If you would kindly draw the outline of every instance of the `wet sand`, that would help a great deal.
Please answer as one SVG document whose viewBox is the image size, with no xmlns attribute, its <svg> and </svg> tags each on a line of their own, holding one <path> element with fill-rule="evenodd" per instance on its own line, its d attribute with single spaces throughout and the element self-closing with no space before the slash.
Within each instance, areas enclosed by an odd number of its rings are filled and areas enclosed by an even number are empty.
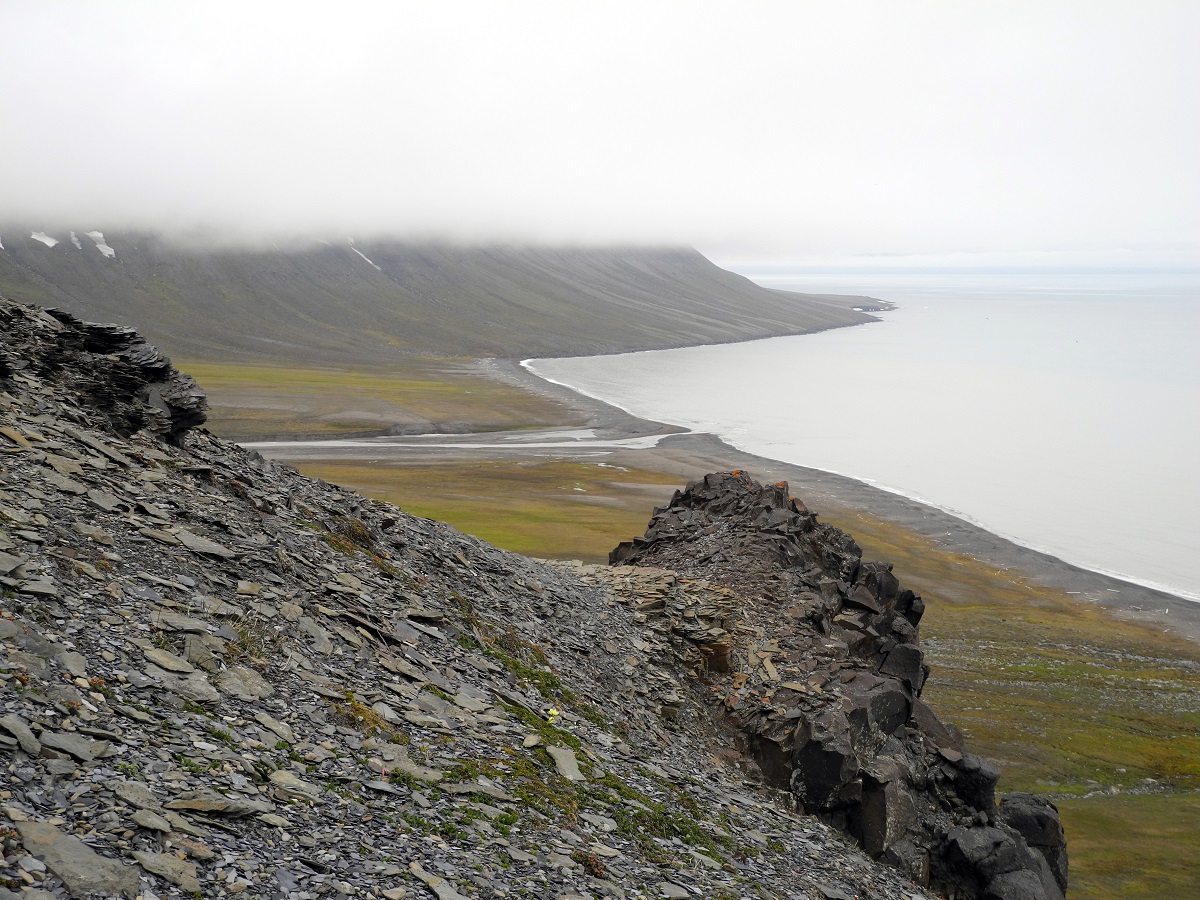
<svg viewBox="0 0 1200 900">
<path fill-rule="evenodd" d="M 555 458 L 591 460 L 667 473 L 686 481 L 714 471 L 742 468 L 761 481 L 789 481 L 792 492 L 815 512 L 862 511 L 923 536 L 943 548 L 1022 575 L 1039 584 L 1074 594 L 1081 603 L 1094 604 L 1111 612 L 1117 618 L 1149 624 L 1200 643 L 1200 603 L 1081 568 L 1044 553 L 1017 544 L 938 509 L 851 478 L 744 453 L 710 434 L 686 433 L 671 425 L 639 419 L 613 406 L 534 376 L 513 360 L 479 360 L 480 373 L 557 401 L 584 420 L 582 427 L 464 435 L 430 435 L 407 438 L 379 438 L 331 444 L 252 444 L 266 456 L 286 461 L 321 459 L 363 460 L 404 457 L 428 462 L 488 458 Z"/>
</svg>

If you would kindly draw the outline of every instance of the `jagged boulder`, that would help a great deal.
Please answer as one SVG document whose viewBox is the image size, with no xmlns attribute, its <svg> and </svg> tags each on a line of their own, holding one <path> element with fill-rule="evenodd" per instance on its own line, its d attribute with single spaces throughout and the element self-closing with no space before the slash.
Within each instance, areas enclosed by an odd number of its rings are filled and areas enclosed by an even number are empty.
<svg viewBox="0 0 1200 900">
<path fill-rule="evenodd" d="M 897 867 L 914 880 L 968 897 L 1013 900 L 1062 897 L 1066 882 L 1066 851 L 1056 810 L 1047 800 L 1017 794 L 997 812 L 995 790 L 1000 773 L 993 763 L 966 751 L 960 734 L 919 698 L 929 674 L 919 643 L 919 625 L 925 606 L 920 596 L 900 585 L 889 564 L 862 560 L 862 551 L 849 535 L 823 523 L 781 483 L 763 486 L 740 472 L 710 474 L 675 493 L 669 505 L 655 510 L 645 534 L 614 549 L 611 564 L 659 567 L 727 589 L 737 603 L 724 614 L 722 637 L 727 667 L 703 673 L 710 683 L 699 695 L 720 697 L 724 712 L 766 780 L 791 792 L 799 805 L 855 838 L 868 853 Z"/>
<path fill-rule="evenodd" d="M 1022 792 L 1013 792 L 1004 796 L 1000 804 L 1000 819 L 1020 834 L 1031 849 L 1044 857 L 1057 885 L 1065 892 L 1068 882 L 1068 862 L 1065 837 L 1057 808 L 1046 798 Z"/>
<path fill-rule="evenodd" d="M 947 836 L 945 851 L 938 858 L 936 872 L 944 882 L 963 886 L 973 895 L 988 900 L 1061 900 L 1064 894 L 1044 858 L 1030 849 L 1020 834 L 1011 828 L 1002 826 L 956 827 Z"/>
</svg>

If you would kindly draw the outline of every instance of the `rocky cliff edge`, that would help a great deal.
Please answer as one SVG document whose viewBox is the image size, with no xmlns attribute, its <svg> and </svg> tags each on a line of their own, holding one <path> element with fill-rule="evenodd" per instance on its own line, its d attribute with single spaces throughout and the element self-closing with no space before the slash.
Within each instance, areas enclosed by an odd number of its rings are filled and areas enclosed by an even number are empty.
<svg viewBox="0 0 1200 900">
<path fill-rule="evenodd" d="M 619 545 L 610 556 L 615 565 L 658 566 L 722 592 L 720 601 L 706 603 L 677 593 L 670 603 L 645 607 L 648 615 L 667 615 L 686 650 L 680 659 L 693 664 L 718 719 L 736 730 L 739 749 L 756 761 L 767 781 L 794 796 L 797 805 L 853 837 L 866 852 L 947 895 L 1018 900 L 1062 897 L 1067 887 L 1067 853 L 1057 810 L 1047 799 L 1016 792 L 997 801 L 995 789 L 1000 773 L 994 764 L 969 752 L 958 729 L 942 722 L 920 696 L 929 672 L 919 645 L 919 624 L 925 608 L 920 596 L 901 587 L 889 564 L 862 561 L 862 551 L 848 534 L 823 523 L 789 492 L 786 482 L 763 487 L 741 472 L 709 475 L 676 494 L 667 507 L 656 510 L 644 537 Z"/>
</svg>

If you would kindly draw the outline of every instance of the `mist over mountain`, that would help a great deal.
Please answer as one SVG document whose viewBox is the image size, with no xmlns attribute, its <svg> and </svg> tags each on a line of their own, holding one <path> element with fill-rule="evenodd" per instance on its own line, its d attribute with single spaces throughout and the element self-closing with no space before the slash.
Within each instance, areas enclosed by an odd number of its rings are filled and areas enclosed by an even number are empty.
<svg viewBox="0 0 1200 900">
<path fill-rule="evenodd" d="M 420 244 L 392 240 L 316 239 L 291 245 L 240 246 L 185 242 L 160 235 L 59 229 L 44 231 L 16 226 L 0 229 L 0 292 L 14 300 L 62 308 L 90 320 L 131 322 L 167 352 L 194 360 L 381 365 L 407 354 L 506 357 L 584 355 L 742 340 L 815 331 L 873 320 L 866 309 L 882 306 L 870 299 L 768 290 L 713 264 L 695 250 L 683 248 L 573 248 Z"/>
</svg>

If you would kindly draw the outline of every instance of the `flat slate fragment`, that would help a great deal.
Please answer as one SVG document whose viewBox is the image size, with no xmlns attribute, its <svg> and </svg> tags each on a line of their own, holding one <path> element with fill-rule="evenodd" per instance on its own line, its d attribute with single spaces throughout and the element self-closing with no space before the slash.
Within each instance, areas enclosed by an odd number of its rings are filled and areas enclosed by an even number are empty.
<svg viewBox="0 0 1200 900">
<path fill-rule="evenodd" d="M 14 823 L 25 849 L 33 856 L 45 863 L 48 869 L 62 880 L 72 896 L 85 897 L 96 895 L 107 897 L 118 896 L 133 900 L 139 894 L 139 875 L 136 867 L 125 865 L 96 853 L 82 841 L 46 823 L 28 821 Z"/>
<path fill-rule="evenodd" d="M 233 558 L 237 556 L 236 552 L 210 539 L 197 535 L 186 529 L 181 528 L 176 531 L 175 536 L 184 547 L 196 553 L 224 558 Z"/>
</svg>

